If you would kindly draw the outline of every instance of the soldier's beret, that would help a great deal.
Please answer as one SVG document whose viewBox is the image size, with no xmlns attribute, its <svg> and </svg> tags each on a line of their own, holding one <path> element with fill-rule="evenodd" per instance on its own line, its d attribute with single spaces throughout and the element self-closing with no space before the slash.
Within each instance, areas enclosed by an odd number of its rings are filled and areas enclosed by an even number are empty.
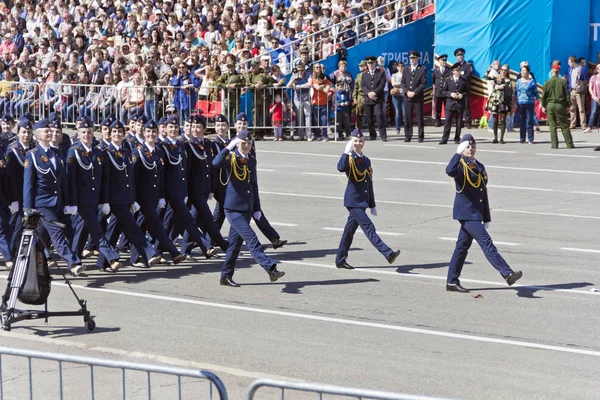
<svg viewBox="0 0 600 400">
<path fill-rule="evenodd" d="M 124 125 L 119 120 L 115 120 L 111 125 L 110 128 L 113 129 L 124 129 Z"/>
<path fill-rule="evenodd" d="M 238 114 L 236 118 L 236 121 L 243 121 L 247 122 L 248 121 L 247 117 L 245 113 L 242 112 Z"/>
<path fill-rule="evenodd" d="M 28 118 L 21 118 L 20 122 L 19 120 L 18 128 L 21 128 L 32 129 L 33 124 L 32 123 Z"/>
<path fill-rule="evenodd" d="M 60 119 L 61 118 L 55 117 L 51 119 L 50 120 L 50 128 L 61 129 L 62 129 L 62 123 Z"/>
<path fill-rule="evenodd" d="M 463 48 L 457 48 L 454 52 L 454 56 L 463 55 L 466 53 L 465 49 Z"/>
<path fill-rule="evenodd" d="M 101 122 L 101 126 L 107 127 L 110 128 L 112 124 L 113 121 L 112 116 L 108 115 L 110 116 L 105 117 Z"/>
<path fill-rule="evenodd" d="M 252 141 L 252 138 L 248 130 L 241 130 L 235 137 L 243 141 L 250 142 Z"/>
<path fill-rule="evenodd" d="M 165 125 L 166 123 L 167 118 L 166 117 L 162 117 L 158 122 L 159 127 L 161 125 Z"/>
<path fill-rule="evenodd" d="M 357 128 L 353 130 L 351 134 L 352 137 L 361 138 L 365 137 L 364 136 L 360 129 Z"/>
<path fill-rule="evenodd" d="M 226 117 L 222 114 L 217 114 L 215 118 L 215 122 L 223 122 L 228 123 L 228 121 Z"/>
<path fill-rule="evenodd" d="M 14 122 L 13 116 L 9 114 L 5 114 L 2 118 L 1 121 L 4 122 L 10 122 L 8 123 Z"/>
<path fill-rule="evenodd" d="M 148 123 L 148 118 L 143 114 L 141 115 L 139 115 L 136 120 L 137 123 L 146 124 L 147 121 Z"/>
<path fill-rule="evenodd" d="M 92 120 L 88 117 L 82 117 L 80 121 L 79 128 L 93 128 L 94 126 L 94 124 Z"/>
<path fill-rule="evenodd" d="M 168 125 L 179 125 L 179 123 L 177 118 L 178 117 L 174 115 L 170 115 L 166 120 L 165 124 Z"/>
<path fill-rule="evenodd" d="M 194 123 L 202 125 L 204 127 L 206 127 L 206 119 L 205 117 L 201 115 L 197 115 Z"/>
<path fill-rule="evenodd" d="M 46 118 L 42 119 L 34 124 L 33 128 L 34 130 L 39 129 L 47 128 L 50 126 L 50 122 L 48 118 Z"/>
<path fill-rule="evenodd" d="M 436 59 L 441 60 L 447 60 L 448 56 L 447 54 L 443 54 L 437 57 L 439 58 Z"/>
<path fill-rule="evenodd" d="M 366 66 L 366 62 L 365 60 L 361 60 L 359 63 L 359 67 L 363 67 Z"/>
<path fill-rule="evenodd" d="M 409 58 L 419 58 L 420 56 L 420 54 L 416 51 L 412 50 L 410 51 L 409 52 Z"/>
<path fill-rule="evenodd" d="M 252 60 L 251 63 L 252 66 L 259 66 L 260 64 L 260 60 L 255 58 L 255 59 Z"/>
<path fill-rule="evenodd" d="M 377 60 L 375 56 L 369 56 L 365 58 L 365 62 L 369 63 L 373 62 L 377 62 L 375 61 Z"/>
<path fill-rule="evenodd" d="M 149 119 L 144 125 L 145 129 L 158 129 L 158 125 L 157 124 L 153 119 Z"/>
<path fill-rule="evenodd" d="M 472 145 L 476 143 L 474 137 L 470 134 L 465 134 L 461 139 L 461 143 L 467 141 L 468 141 L 468 143 Z"/>
</svg>

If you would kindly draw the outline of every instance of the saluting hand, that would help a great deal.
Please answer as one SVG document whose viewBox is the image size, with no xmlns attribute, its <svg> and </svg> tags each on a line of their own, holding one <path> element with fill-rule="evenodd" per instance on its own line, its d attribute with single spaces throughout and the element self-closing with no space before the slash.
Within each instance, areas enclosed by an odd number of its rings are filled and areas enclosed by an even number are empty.
<svg viewBox="0 0 600 400">
<path fill-rule="evenodd" d="M 351 139 L 346 145 L 345 147 L 344 154 L 352 155 L 351 154 L 353 145 L 353 141 Z"/>
<path fill-rule="evenodd" d="M 237 146 L 238 144 L 242 142 L 242 140 L 236 137 L 228 144 L 226 148 L 230 150 L 230 151 L 234 150 Z"/>
<path fill-rule="evenodd" d="M 469 142 L 467 141 L 463 141 L 465 142 L 462 142 L 458 145 L 456 153 L 460 155 L 462 155 L 469 145 Z"/>
</svg>

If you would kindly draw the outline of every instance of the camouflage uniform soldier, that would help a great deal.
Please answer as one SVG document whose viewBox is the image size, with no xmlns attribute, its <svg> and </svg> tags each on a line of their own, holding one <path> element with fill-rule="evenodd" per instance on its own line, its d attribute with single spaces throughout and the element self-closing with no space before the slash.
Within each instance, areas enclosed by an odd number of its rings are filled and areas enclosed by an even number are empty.
<svg viewBox="0 0 600 400">
<path fill-rule="evenodd" d="M 359 67 L 361 72 L 357 74 L 354 87 L 353 94 L 353 99 L 354 111 L 356 116 L 356 120 L 355 127 L 361 129 L 363 125 L 365 108 L 364 105 L 364 98 L 361 86 L 362 79 L 362 75 L 365 70 L 366 66 L 366 61 L 362 60 L 359 64 Z"/>
<path fill-rule="evenodd" d="M 255 140 L 262 140 L 268 130 L 265 127 L 269 125 L 269 108 L 271 101 L 270 91 L 266 89 L 273 85 L 275 82 L 269 73 L 260 69 L 260 60 L 253 60 L 251 66 L 252 64 L 251 70 L 247 73 L 246 80 L 246 86 L 250 89 L 252 89 L 253 99 L 252 123 L 256 127 L 253 135 Z"/>
<path fill-rule="evenodd" d="M 235 64 L 231 63 L 227 65 L 228 71 L 220 76 L 214 83 L 215 86 L 227 90 L 227 95 L 224 100 L 226 104 L 228 112 L 228 119 L 233 122 L 237 113 L 238 115 L 240 104 L 241 88 L 246 86 L 243 76 L 235 71 Z"/>
</svg>

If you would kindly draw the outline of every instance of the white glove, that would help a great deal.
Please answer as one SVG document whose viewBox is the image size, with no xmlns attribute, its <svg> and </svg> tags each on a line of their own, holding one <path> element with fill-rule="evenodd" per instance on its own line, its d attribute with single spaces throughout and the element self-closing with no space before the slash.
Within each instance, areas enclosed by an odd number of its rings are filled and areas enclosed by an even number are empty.
<svg viewBox="0 0 600 400">
<path fill-rule="evenodd" d="M 242 142 L 242 140 L 236 137 L 228 144 L 226 148 L 230 150 L 231 151 L 236 148 L 238 144 Z"/>
<path fill-rule="evenodd" d="M 262 212 L 261 211 L 257 211 L 253 213 L 253 218 L 257 220 L 260 220 L 262 216 Z"/>
<path fill-rule="evenodd" d="M 158 201 L 158 209 L 162 209 L 166 207 L 166 202 L 164 198 L 160 198 Z"/>
<path fill-rule="evenodd" d="M 187 195 L 184 199 L 184 203 L 186 203 L 187 205 L 188 199 Z"/>
<path fill-rule="evenodd" d="M 130 207 L 131 214 L 132 213 L 136 213 L 140 208 L 139 204 L 136 202 L 134 202 Z"/>
<path fill-rule="evenodd" d="M 465 142 L 462 142 L 458 145 L 456 153 L 462 155 L 465 150 L 466 150 L 469 145 L 469 142 L 467 141 L 463 141 Z"/>
<path fill-rule="evenodd" d="M 76 206 L 73 206 L 69 207 L 69 214 L 74 215 L 76 215 L 78 211 L 78 207 Z"/>
<path fill-rule="evenodd" d="M 377 209 L 378 208 L 374 207 L 370 209 L 371 215 L 376 216 L 378 215 L 377 210 Z"/>
<path fill-rule="evenodd" d="M 490 225 L 490 222 L 484 222 L 483 226 L 487 231 Z"/>
<path fill-rule="evenodd" d="M 353 146 L 353 140 L 350 140 L 346 145 L 345 147 L 344 154 L 352 155 L 351 154 Z"/>
<path fill-rule="evenodd" d="M 109 215 L 111 211 L 110 210 L 110 205 L 107 203 L 105 203 L 101 205 L 101 210 L 104 215 Z"/>
<path fill-rule="evenodd" d="M 64 208 L 63 206 L 63 212 L 65 215 L 69 215 L 70 213 L 70 208 L 69 206 L 65 206 Z"/>
<path fill-rule="evenodd" d="M 214 198 L 214 193 L 209 193 L 208 198 L 208 200 L 213 200 Z"/>
<path fill-rule="evenodd" d="M 18 201 L 13 201 L 9 206 L 9 207 L 11 214 L 17 213 L 19 209 L 19 205 Z"/>
</svg>

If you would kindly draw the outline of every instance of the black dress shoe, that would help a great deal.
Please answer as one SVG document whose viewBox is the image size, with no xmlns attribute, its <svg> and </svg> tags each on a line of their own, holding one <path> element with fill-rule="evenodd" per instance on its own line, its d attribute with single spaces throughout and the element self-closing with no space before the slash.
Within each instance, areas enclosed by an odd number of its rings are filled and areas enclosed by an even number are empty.
<svg viewBox="0 0 600 400">
<path fill-rule="evenodd" d="M 505 279 L 508 285 L 511 286 L 522 277 L 523 274 L 522 271 L 514 271 L 514 272 L 507 276 Z"/>
<path fill-rule="evenodd" d="M 238 284 L 229 277 L 225 277 L 220 279 L 220 285 L 223 286 L 236 287 L 240 287 L 240 285 Z"/>
<path fill-rule="evenodd" d="M 463 293 L 469 293 L 469 290 L 463 287 L 459 284 L 446 284 L 446 291 L 456 292 Z"/>
<path fill-rule="evenodd" d="M 176 256 L 173 258 L 173 264 L 176 265 L 186 260 L 187 259 L 187 255 L 185 254 L 181 254 Z"/>
<path fill-rule="evenodd" d="M 444 145 L 448 143 L 447 140 L 443 140 L 439 142 L 439 145 Z"/>
<path fill-rule="evenodd" d="M 387 138 L 383 138 L 381 139 L 383 142 L 387 142 L 389 140 Z"/>
<path fill-rule="evenodd" d="M 288 243 L 288 241 L 286 240 L 281 240 L 279 238 L 277 242 L 273 244 L 273 248 L 276 249 L 277 249 L 284 246 L 284 245 Z"/>
<path fill-rule="evenodd" d="M 460 144 L 460 139 L 456 139 L 454 140 L 455 144 Z"/>
<path fill-rule="evenodd" d="M 355 269 L 345 261 L 341 263 L 336 263 L 336 268 L 342 269 L 346 269 L 350 270 Z"/>
<path fill-rule="evenodd" d="M 411 139 L 410 138 L 406 138 L 405 137 L 404 142 L 411 142 Z"/>
<path fill-rule="evenodd" d="M 442 126 L 441 122 L 435 122 L 435 125 L 433 126 L 437 127 L 441 127 Z"/>
<path fill-rule="evenodd" d="M 273 282 L 274 282 L 281 278 L 285 275 L 285 272 L 281 271 L 278 271 L 276 267 L 273 267 L 269 273 L 270 281 Z"/>
<path fill-rule="evenodd" d="M 396 251 L 386 258 L 389 264 L 393 264 L 394 262 L 400 254 L 401 252 L 402 251 L 398 250 Z"/>
<path fill-rule="evenodd" d="M 418 141 L 420 143 L 424 142 L 424 139 L 423 138 L 419 138 Z"/>
</svg>

